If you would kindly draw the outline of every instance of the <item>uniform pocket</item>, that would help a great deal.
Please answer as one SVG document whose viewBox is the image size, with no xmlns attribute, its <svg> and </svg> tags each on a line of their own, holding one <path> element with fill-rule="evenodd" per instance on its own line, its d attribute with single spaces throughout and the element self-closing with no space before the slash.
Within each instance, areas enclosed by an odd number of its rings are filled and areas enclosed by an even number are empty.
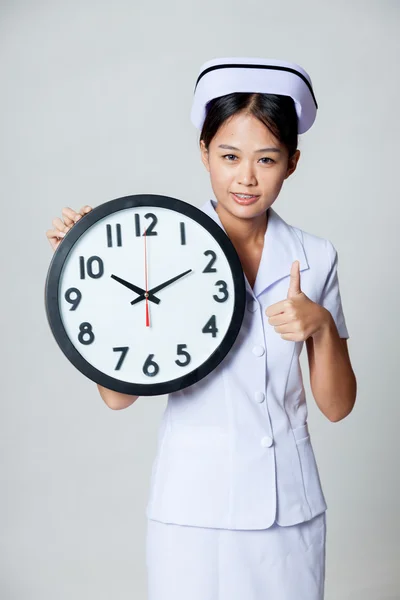
<svg viewBox="0 0 400 600">
<path fill-rule="evenodd" d="M 305 494 L 311 511 L 311 515 L 316 515 L 326 510 L 327 506 L 322 487 L 317 464 L 307 424 L 293 430 L 295 436 L 298 453 L 301 466 Z"/>
</svg>

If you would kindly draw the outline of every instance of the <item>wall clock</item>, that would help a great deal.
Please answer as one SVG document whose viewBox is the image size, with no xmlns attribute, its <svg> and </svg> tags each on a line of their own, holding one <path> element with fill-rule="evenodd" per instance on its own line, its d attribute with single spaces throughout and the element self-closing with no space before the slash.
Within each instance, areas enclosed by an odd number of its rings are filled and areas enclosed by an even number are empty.
<svg viewBox="0 0 400 600">
<path fill-rule="evenodd" d="M 243 320 L 246 296 L 243 270 L 235 248 L 223 229 L 200 209 L 176 198 L 151 194 L 138 194 L 110 200 L 96 207 L 73 226 L 55 252 L 48 270 L 45 286 L 45 305 L 48 322 L 58 345 L 71 363 L 87 377 L 105 387 L 122 393 L 138 395 L 161 395 L 182 389 L 202 379 L 220 363 L 230 350 L 239 332 Z"/>
</svg>

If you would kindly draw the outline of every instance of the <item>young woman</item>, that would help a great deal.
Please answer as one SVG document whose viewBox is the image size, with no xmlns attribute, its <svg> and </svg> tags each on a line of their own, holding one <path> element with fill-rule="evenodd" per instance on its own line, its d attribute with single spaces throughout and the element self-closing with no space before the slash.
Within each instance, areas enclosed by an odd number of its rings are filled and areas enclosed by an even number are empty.
<svg viewBox="0 0 400 600">
<path fill-rule="evenodd" d="M 307 423 L 307 409 L 299 358 L 305 340 L 313 396 L 323 414 L 332 422 L 345 418 L 352 411 L 356 396 L 356 383 L 347 348 L 348 333 L 342 308 L 337 271 L 338 257 L 332 242 L 287 224 L 272 207 L 285 180 L 295 171 L 299 160 L 298 135 L 310 128 L 315 118 L 317 105 L 308 74 L 299 65 L 275 60 L 240 58 L 210 60 L 202 66 L 196 84 L 191 120 L 200 130 L 201 158 L 210 176 L 214 197 L 201 208 L 225 230 L 240 257 L 246 280 L 247 305 L 241 330 L 230 352 L 214 371 L 192 386 L 169 395 L 159 432 L 157 453 L 152 472 L 148 509 L 147 559 L 149 600 L 322 600 L 324 596 L 326 527 L 326 506 Z M 62 210 L 63 220 L 56 218 L 46 236 L 55 250 L 66 231 L 92 207 L 86 206 L 77 213 L 69 207 Z M 102 397 L 110 408 L 121 409 L 130 405 L 138 398 L 98 387 Z"/>
</svg>

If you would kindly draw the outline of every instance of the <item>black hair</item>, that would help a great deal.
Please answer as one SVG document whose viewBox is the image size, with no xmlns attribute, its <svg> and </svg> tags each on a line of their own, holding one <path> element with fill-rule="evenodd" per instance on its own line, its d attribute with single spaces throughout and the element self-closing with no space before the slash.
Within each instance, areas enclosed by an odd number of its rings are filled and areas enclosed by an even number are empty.
<svg viewBox="0 0 400 600">
<path fill-rule="evenodd" d="M 230 117 L 240 112 L 253 115 L 266 125 L 271 132 L 288 150 L 288 160 L 292 157 L 297 149 L 298 141 L 298 119 L 293 99 L 289 96 L 260 93 L 235 92 L 210 100 L 206 107 L 206 115 L 199 139 L 204 141 L 206 149 L 222 124 Z"/>
</svg>

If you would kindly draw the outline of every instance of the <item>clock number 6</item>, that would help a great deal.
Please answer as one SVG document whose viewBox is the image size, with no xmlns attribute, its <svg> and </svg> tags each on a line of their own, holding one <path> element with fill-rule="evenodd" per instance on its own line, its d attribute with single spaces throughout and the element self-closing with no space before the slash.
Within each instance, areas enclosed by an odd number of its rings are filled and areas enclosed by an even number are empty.
<svg viewBox="0 0 400 600">
<path fill-rule="evenodd" d="M 143 366 L 143 372 L 146 376 L 153 377 L 157 375 L 159 371 L 159 366 L 156 362 L 152 360 L 154 356 L 154 354 L 150 354 L 146 360 Z"/>
</svg>

